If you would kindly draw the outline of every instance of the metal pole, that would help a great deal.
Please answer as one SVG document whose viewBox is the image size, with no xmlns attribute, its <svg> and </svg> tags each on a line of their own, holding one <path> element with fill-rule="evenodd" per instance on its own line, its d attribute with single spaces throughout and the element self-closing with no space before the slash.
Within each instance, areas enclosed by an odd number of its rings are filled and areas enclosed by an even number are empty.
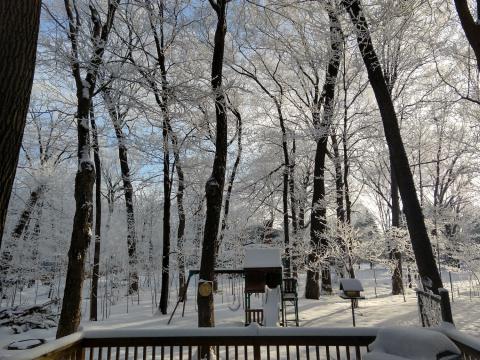
<svg viewBox="0 0 480 360">
<path fill-rule="evenodd" d="M 351 307 L 352 313 L 353 327 L 356 327 L 355 319 L 354 304 L 354 299 L 351 299 Z"/>
<path fill-rule="evenodd" d="M 451 290 L 451 294 L 452 304 L 454 301 L 453 289 L 452 278 L 451 273 L 449 270 L 449 278 Z"/>
</svg>

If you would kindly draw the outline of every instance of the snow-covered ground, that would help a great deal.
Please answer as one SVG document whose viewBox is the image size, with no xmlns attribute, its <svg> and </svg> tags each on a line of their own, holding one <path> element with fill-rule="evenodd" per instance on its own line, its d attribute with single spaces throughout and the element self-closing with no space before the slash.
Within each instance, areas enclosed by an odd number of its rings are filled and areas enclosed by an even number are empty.
<svg viewBox="0 0 480 360">
<path fill-rule="evenodd" d="M 356 314 L 356 322 L 358 327 L 376 326 L 380 327 L 396 325 L 403 326 L 419 326 L 419 319 L 415 292 L 406 288 L 405 301 L 403 296 L 392 296 L 390 292 L 390 283 L 389 276 L 385 270 L 376 269 L 377 284 L 376 291 L 373 271 L 364 265 L 361 270 L 357 270 L 357 276 L 363 283 L 366 299 L 360 301 Z M 128 328 L 128 329 L 173 327 L 180 328 L 195 327 L 197 323 L 197 316 L 195 294 L 195 283 L 192 279 L 189 289 L 189 294 L 184 317 L 181 316 L 181 303 L 170 326 L 166 324 L 176 301 L 175 289 L 173 289 L 169 308 L 169 315 L 155 315 L 156 309 L 152 301 L 150 290 L 146 289 L 141 293 L 139 305 L 136 298 L 128 302 L 128 314 L 126 298 L 122 299 L 111 308 L 111 313 L 108 319 L 96 322 L 88 322 L 88 299 L 84 303 L 85 314 L 81 325 L 85 329 L 105 328 L 110 329 Z M 352 327 L 350 302 L 342 299 L 338 295 L 322 296 L 320 300 L 308 300 L 303 298 L 303 278 L 301 278 L 299 290 L 299 305 L 300 327 Z M 478 295 L 471 298 L 468 277 L 454 274 L 454 291 L 453 314 L 457 328 L 471 335 L 480 337 L 480 299 Z M 221 291 L 215 295 L 215 316 L 216 326 L 221 327 L 243 326 L 244 316 L 240 285 L 235 289 L 236 297 L 234 301 L 230 284 L 223 278 L 220 282 Z M 39 338 L 49 340 L 54 339 L 56 328 L 31 330 L 20 334 L 13 334 L 9 328 L 0 327 L 0 358 L 4 358 L 15 352 L 4 349 L 8 344 L 14 341 Z M 261 296 L 252 298 L 252 303 L 260 304 L 263 300 Z M 449 288 L 448 274 L 444 273 L 445 286 Z M 338 281 L 334 277 L 335 289 L 338 289 Z M 87 299 L 88 285 L 85 290 L 85 299 Z M 23 299 L 28 299 L 27 291 Z"/>
</svg>

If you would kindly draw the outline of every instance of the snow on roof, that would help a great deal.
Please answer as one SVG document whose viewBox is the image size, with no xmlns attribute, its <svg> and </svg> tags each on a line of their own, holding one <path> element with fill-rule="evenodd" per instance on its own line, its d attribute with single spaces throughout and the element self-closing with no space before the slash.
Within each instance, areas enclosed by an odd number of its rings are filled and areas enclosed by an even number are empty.
<svg viewBox="0 0 480 360">
<path fill-rule="evenodd" d="M 340 289 L 346 291 L 364 291 L 364 289 L 361 283 L 358 279 L 340 279 Z"/>
<path fill-rule="evenodd" d="M 281 250 L 276 248 L 249 248 L 245 250 L 244 268 L 275 268 L 282 267 Z"/>
</svg>

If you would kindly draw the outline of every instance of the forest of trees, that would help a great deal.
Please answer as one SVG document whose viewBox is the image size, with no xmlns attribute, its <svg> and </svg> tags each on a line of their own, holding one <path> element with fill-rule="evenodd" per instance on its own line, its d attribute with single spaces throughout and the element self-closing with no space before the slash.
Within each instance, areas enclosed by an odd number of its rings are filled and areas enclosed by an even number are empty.
<svg viewBox="0 0 480 360">
<path fill-rule="evenodd" d="M 21 6 L 13 1 L 0 2 L 0 47 L 10 49 L 0 60 L 0 246 L 0 304 L 19 304 L 22 290 L 39 280 L 50 285 L 50 297 L 62 299 L 57 338 L 77 331 L 82 315 L 81 296 L 87 287 L 90 298 L 89 319 L 100 319 L 100 293 L 108 294 L 110 303 L 115 302 L 115 292 L 134 301 L 141 289 L 149 290 L 160 315 L 170 313 L 171 293 L 181 293 L 189 269 L 200 269 L 199 284 L 215 281 L 214 268 L 241 268 L 245 245 L 282 247 L 286 275 L 307 274 L 303 296 L 313 300 L 332 293 L 331 272 L 352 278 L 360 261 L 384 265 L 391 274 L 393 295 L 404 293 L 404 270 L 426 289 L 437 293 L 442 286 L 441 267 L 479 270 L 478 170 L 480 147 L 480 2 L 461 0 L 323 0 L 319 1 L 185 0 L 44 0 Z M 198 298 L 198 326 L 215 326 L 213 292 Z"/>
</svg>

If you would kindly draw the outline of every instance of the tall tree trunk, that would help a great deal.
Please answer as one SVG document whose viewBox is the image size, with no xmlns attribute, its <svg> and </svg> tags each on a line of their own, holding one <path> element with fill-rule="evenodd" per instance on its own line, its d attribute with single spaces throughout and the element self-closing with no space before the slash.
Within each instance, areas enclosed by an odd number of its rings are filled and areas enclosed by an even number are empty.
<svg viewBox="0 0 480 360">
<path fill-rule="evenodd" d="M 326 234 L 327 227 L 326 220 L 325 187 L 325 160 L 327 152 L 327 146 L 334 110 L 335 88 L 343 46 L 342 32 L 339 21 L 335 13 L 330 4 L 327 4 L 330 28 L 330 58 L 327 66 L 325 82 L 322 92 L 324 103 L 323 117 L 320 122 L 318 109 L 313 115 L 315 128 L 316 146 L 316 151 L 315 155 L 311 223 L 310 235 L 312 250 L 308 257 L 309 264 L 317 264 L 319 254 L 324 256 L 328 241 Z M 316 270 L 310 268 L 307 272 L 307 277 L 305 293 L 305 297 L 311 299 L 318 299 L 320 295 L 320 290 L 318 282 L 319 275 Z M 322 267 L 322 290 L 326 293 L 332 293 L 330 270 L 328 260 Z"/>
<path fill-rule="evenodd" d="M 171 195 L 172 185 L 170 179 L 170 156 L 168 143 L 170 138 L 172 145 L 175 164 L 178 180 L 177 203 L 178 215 L 179 221 L 177 231 L 177 250 L 179 254 L 177 257 L 179 268 L 179 285 L 181 290 L 185 282 L 185 266 L 183 257 L 180 253 L 183 246 L 186 219 L 184 209 L 183 200 L 185 184 L 178 139 L 172 128 L 169 110 L 169 99 L 171 95 L 171 90 L 168 82 L 167 75 L 168 75 L 165 56 L 164 11 L 165 5 L 164 0 L 158 1 L 159 9 L 160 27 L 158 32 L 154 22 L 155 15 L 150 1 L 148 1 L 149 19 L 149 25 L 154 37 L 157 58 L 156 59 L 157 64 L 160 69 L 161 79 L 161 91 L 157 85 L 145 71 L 140 71 L 147 81 L 154 94 L 156 102 L 160 109 L 163 117 L 162 129 L 164 160 L 163 176 L 164 188 L 163 244 L 162 265 L 162 283 L 160 304 L 159 309 L 162 314 L 166 314 L 168 302 L 170 269 L 171 227 L 170 223 L 171 209 Z"/>
<path fill-rule="evenodd" d="M 78 328 L 81 318 L 81 302 L 84 274 L 84 266 L 87 250 L 91 239 L 93 214 L 93 185 L 95 181 L 95 172 L 94 165 L 90 159 L 89 122 L 88 122 L 90 103 L 90 98 L 83 98 L 81 88 L 77 92 L 78 105 L 77 110 L 78 156 L 78 169 L 75 179 L 75 202 L 76 206 L 70 248 L 68 254 L 68 263 L 62 307 L 59 323 L 56 336 L 58 338 L 74 333 Z"/>
<path fill-rule="evenodd" d="M 36 187 L 30 194 L 29 198 L 23 211 L 22 212 L 18 221 L 12 232 L 11 237 L 14 244 L 20 239 L 27 226 L 29 222 L 33 212 L 37 204 L 42 197 L 46 189 L 46 185 L 43 184 Z"/>
<path fill-rule="evenodd" d="M 0 23 L 0 74 L 0 135 L 0 152 L 2 159 L 0 166 L 0 248 L 1 248 L 5 222 L 11 193 L 16 172 L 29 103 L 34 73 L 39 25 L 41 0 L 22 1 L 4 0 L 0 2 L 0 12 L 2 19 Z"/>
<path fill-rule="evenodd" d="M 210 4 L 217 14 L 217 24 L 215 33 L 211 77 L 211 84 L 214 97 L 215 95 L 216 129 L 215 158 L 213 164 L 212 173 L 205 186 L 207 206 L 201 261 L 197 303 L 198 303 L 198 327 L 211 327 L 215 326 L 213 295 L 214 267 L 216 262 L 215 255 L 215 249 L 219 227 L 225 178 L 227 151 L 227 124 L 226 103 L 222 85 L 222 78 L 225 38 L 227 29 L 226 16 L 227 0 L 210 0 Z M 201 287 L 205 288 L 206 281 L 210 286 L 210 291 L 200 291 Z"/>
<path fill-rule="evenodd" d="M 240 112 L 235 108 L 229 106 L 231 111 L 237 120 L 237 155 L 229 178 L 226 195 L 225 194 L 224 214 L 222 220 L 220 233 L 219 238 L 217 245 L 217 249 L 216 254 L 218 255 L 219 246 L 220 246 L 223 240 L 226 230 L 228 226 L 228 219 L 230 206 L 230 202 L 233 186 L 235 180 L 238 167 L 240 163 L 242 151 L 242 120 Z"/>
<path fill-rule="evenodd" d="M 97 307 L 98 299 L 97 301 L 99 273 L 100 256 L 101 234 L 101 221 L 102 217 L 101 210 L 102 212 L 101 201 L 101 164 L 100 160 L 98 136 L 95 118 L 93 100 L 92 102 L 90 112 L 90 122 L 92 130 L 92 147 L 94 156 L 95 172 L 95 234 L 94 251 L 92 275 L 90 294 L 90 321 L 97 321 Z"/>
<path fill-rule="evenodd" d="M 93 216 L 93 184 L 95 180 L 95 169 L 90 157 L 89 118 L 91 99 L 94 93 L 99 68 L 103 61 L 103 56 L 119 0 L 109 0 L 106 20 L 103 25 L 100 17 L 93 5 L 90 6 L 92 26 L 91 33 L 92 41 L 95 46 L 89 62 L 86 76 L 82 80 L 78 44 L 78 36 L 80 25 L 78 17 L 74 15 L 77 11 L 75 4 L 69 0 L 65 0 L 65 8 L 68 19 L 68 35 L 71 45 L 70 67 L 76 84 L 77 106 L 76 116 L 77 120 L 78 146 L 78 168 L 75 180 L 75 200 L 76 204 L 70 247 L 68 255 L 68 263 L 62 307 L 56 337 L 59 338 L 71 334 L 77 330 L 81 319 L 81 300 L 84 277 L 85 256 L 91 239 Z"/>
<path fill-rule="evenodd" d="M 163 218 L 163 240 L 162 263 L 161 295 L 160 300 L 159 309 L 162 314 L 167 314 L 169 290 L 169 277 L 170 271 L 169 267 L 170 259 L 170 237 L 171 227 L 170 223 L 171 201 L 170 163 L 169 143 L 169 139 L 167 123 L 164 117 L 162 134 L 163 138 L 163 189 L 164 195 Z"/>
<path fill-rule="evenodd" d="M 398 295 L 403 293 L 402 266 L 402 255 L 400 251 L 395 248 L 391 248 L 389 256 L 391 260 L 395 262 L 395 266 L 394 270 L 392 274 L 392 295 Z M 392 228 L 400 228 L 400 215 L 401 217 L 400 204 L 398 190 L 398 184 L 393 169 L 392 164 L 390 164 L 391 172 L 391 204 Z"/>
<path fill-rule="evenodd" d="M 480 1 L 477 0 L 477 19 L 476 22 L 470 11 L 469 6 L 467 0 L 454 0 L 455 6 L 463 29 L 470 45 L 474 51 L 477 61 L 477 67 L 480 72 Z"/>
<path fill-rule="evenodd" d="M 344 189 L 342 167 L 342 160 L 340 156 L 339 147 L 337 137 L 334 132 L 331 136 L 332 143 L 335 174 L 336 198 L 336 215 L 338 224 L 344 229 L 347 224 L 345 215 L 344 200 Z M 340 236 L 338 240 L 341 244 L 343 255 L 346 259 L 346 269 L 350 277 L 353 278 L 355 277 L 351 255 L 351 244 L 347 243 L 346 239 L 345 239 Z"/>
<path fill-rule="evenodd" d="M 343 117 L 343 130 L 342 134 L 343 154 L 343 182 L 345 202 L 345 220 L 347 224 L 351 224 L 351 202 L 350 198 L 349 177 L 349 172 L 350 168 L 348 148 L 348 108 L 347 104 L 348 94 L 348 87 L 346 81 L 346 60 L 345 53 L 344 51 L 343 62 L 343 73 L 342 75 L 344 96 L 343 101 L 344 110 Z M 345 45 L 345 38 L 344 40 L 344 47 Z"/>
<path fill-rule="evenodd" d="M 298 230 L 299 224 L 297 214 L 297 208 L 298 202 L 296 198 L 295 189 L 295 167 L 296 145 L 296 141 L 294 136 L 292 140 L 292 145 L 291 158 L 289 161 L 289 186 L 290 200 L 292 223 L 292 238 L 293 236 L 292 247 L 293 249 L 297 247 L 298 237 Z M 297 256 L 292 256 L 290 252 L 291 259 L 293 263 L 291 267 L 293 277 L 297 277 L 297 271 L 296 260 Z"/>
<path fill-rule="evenodd" d="M 402 139 L 393 103 L 385 81 L 380 63 L 373 47 L 366 19 L 361 8 L 360 0 L 344 0 L 342 3 L 350 16 L 356 32 L 358 45 L 368 73 L 370 82 L 374 92 L 380 111 L 391 160 L 395 174 L 403 174 L 397 179 L 413 248 L 421 280 L 425 288 L 429 289 L 438 294 L 438 289 L 443 286 L 435 261 L 429 237 L 427 232 L 421 207 L 418 200 L 412 175 Z"/>
<path fill-rule="evenodd" d="M 176 161 L 176 169 L 178 182 L 177 193 L 176 195 L 177 199 L 178 225 L 177 230 L 177 249 L 178 255 L 177 260 L 179 268 L 179 286 L 180 292 L 185 285 L 186 277 L 186 273 L 184 253 L 184 238 L 186 223 L 186 218 L 184 206 L 183 201 L 185 185 L 184 176 L 183 170 L 181 166 L 179 168 L 179 161 L 180 159 L 177 151 L 174 150 L 174 155 L 176 159 L 178 155 L 178 158 Z"/>
<path fill-rule="evenodd" d="M 128 159 L 128 152 L 125 135 L 123 132 L 121 124 L 121 115 L 113 108 L 114 106 L 107 100 L 110 115 L 114 128 L 118 144 L 118 155 L 122 177 L 126 211 L 127 233 L 128 261 L 129 261 L 128 272 L 129 274 L 128 293 L 131 294 L 138 292 L 138 284 L 137 261 L 136 249 L 137 241 L 133 199 L 134 195 Z M 105 92 L 106 98 L 110 98 L 107 91 Z"/>
<path fill-rule="evenodd" d="M 283 225 L 284 231 L 285 257 L 285 268 L 284 270 L 286 278 L 291 276 L 291 265 L 290 244 L 289 221 L 289 204 L 288 206 L 289 198 L 289 175 L 291 170 L 290 167 L 288 147 L 287 133 L 281 105 L 276 99 L 275 101 L 276 107 L 282 133 L 282 147 L 284 158 L 283 183 L 282 196 Z"/>
<path fill-rule="evenodd" d="M 137 238 L 134 205 L 134 192 L 131 178 L 130 167 L 128 159 L 128 150 L 126 142 L 126 137 L 123 131 L 123 122 L 128 112 L 121 112 L 116 103 L 115 105 L 112 95 L 112 89 L 107 87 L 102 87 L 102 93 L 110 118 L 112 122 L 117 140 L 118 154 L 122 179 L 125 202 L 126 214 L 127 236 L 128 268 L 128 294 L 135 294 L 138 290 L 138 277 L 137 266 L 138 262 L 137 255 Z"/>
<path fill-rule="evenodd" d="M 43 202 L 40 199 L 42 198 L 46 188 L 46 185 L 38 185 L 31 193 L 23 211 L 20 216 L 18 221 L 11 234 L 11 241 L 8 248 L 4 248 L 1 254 L 0 269 L 0 295 L 3 291 L 3 285 L 5 284 L 5 280 L 12 261 L 12 256 L 15 251 L 14 249 L 18 247 L 22 235 L 28 231 L 29 225 L 35 209 L 37 206 L 41 207 Z"/>
</svg>

